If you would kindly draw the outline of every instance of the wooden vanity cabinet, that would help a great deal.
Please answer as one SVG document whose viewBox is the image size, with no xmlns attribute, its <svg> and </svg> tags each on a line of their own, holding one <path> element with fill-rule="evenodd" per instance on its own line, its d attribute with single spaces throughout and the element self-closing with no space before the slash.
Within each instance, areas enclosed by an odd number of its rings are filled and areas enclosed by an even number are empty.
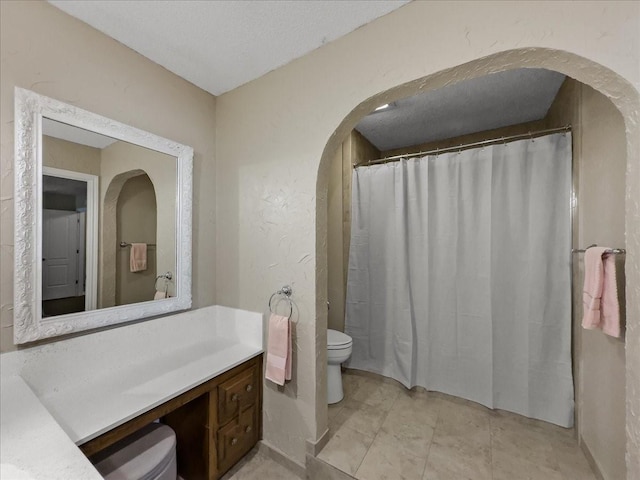
<svg viewBox="0 0 640 480">
<path fill-rule="evenodd" d="M 178 472 L 185 480 L 200 479 L 216 480 L 246 454 L 259 440 L 261 432 L 260 424 L 261 398 L 259 388 L 261 384 L 261 359 L 253 359 L 208 382 L 207 392 L 194 400 L 162 417 L 162 422 L 172 427 L 177 435 Z"/>
<path fill-rule="evenodd" d="M 217 415 L 210 424 L 214 439 L 217 461 L 217 471 L 226 471 L 251 449 L 259 439 L 260 431 L 260 411 L 258 407 L 259 388 L 261 375 L 261 369 L 249 368 L 222 383 L 209 396 L 210 405 L 209 412 L 217 411 Z"/>
<path fill-rule="evenodd" d="M 176 434 L 178 473 L 185 480 L 217 480 L 250 450 L 261 437 L 262 394 L 261 390 L 262 356 L 258 356 L 218 376 L 81 446 L 84 453 L 90 457 L 99 451 L 156 419 L 172 427 Z"/>
</svg>

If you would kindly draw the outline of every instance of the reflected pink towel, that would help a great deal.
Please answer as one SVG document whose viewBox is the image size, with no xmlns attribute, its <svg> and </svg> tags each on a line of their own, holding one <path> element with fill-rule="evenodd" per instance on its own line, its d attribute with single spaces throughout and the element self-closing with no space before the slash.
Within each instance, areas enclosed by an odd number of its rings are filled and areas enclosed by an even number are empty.
<svg viewBox="0 0 640 480">
<path fill-rule="evenodd" d="M 132 243 L 130 249 L 130 271 L 133 272 L 144 271 L 147 267 L 147 244 L 143 243 Z"/>
<path fill-rule="evenodd" d="M 285 380 L 291 380 L 291 358 L 292 354 L 291 337 L 291 328 L 289 318 L 281 315 L 271 314 L 268 326 L 268 341 L 265 378 L 279 385 L 284 385 Z"/>
<path fill-rule="evenodd" d="M 584 316 L 582 322 L 583 328 L 588 329 L 601 328 L 605 334 L 615 337 L 620 337 L 620 315 L 617 291 L 616 276 L 615 256 L 604 254 L 610 248 L 602 247 L 591 247 L 585 251 L 585 277 L 583 295 Z"/>
</svg>

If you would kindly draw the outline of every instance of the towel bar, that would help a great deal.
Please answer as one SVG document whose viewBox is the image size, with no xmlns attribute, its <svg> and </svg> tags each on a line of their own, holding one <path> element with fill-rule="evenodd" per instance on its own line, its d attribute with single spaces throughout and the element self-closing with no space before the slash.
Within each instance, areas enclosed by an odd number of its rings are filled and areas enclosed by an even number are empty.
<svg viewBox="0 0 640 480">
<path fill-rule="evenodd" d="M 122 241 L 121 241 L 119 245 L 121 248 L 125 248 L 126 247 L 131 246 L 131 243 L 126 242 Z M 156 246 L 156 244 L 154 244 L 150 243 L 146 245 L 149 246 Z"/>
<path fill-rule="evenodd" d="M 611 254 L 626 254 L 626 249 L 614 248 L 613 249 L 609 249 L 604 252 L 604 253 Z M 598 246 L 596 245 L 598 244 L 594 244 L 590 245 L 584 249 L 572 249 L 572 253 L 584 253 L 587 249 Z"/>
</svg>

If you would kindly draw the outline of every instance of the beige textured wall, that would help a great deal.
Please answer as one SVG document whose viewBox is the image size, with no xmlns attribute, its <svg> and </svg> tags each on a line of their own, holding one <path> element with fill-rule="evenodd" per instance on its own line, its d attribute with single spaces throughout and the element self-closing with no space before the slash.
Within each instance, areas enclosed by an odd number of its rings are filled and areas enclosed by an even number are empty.
<svg viewBox="0 0 640 480">
<path fill-rule="evenodd" d="M 156 193 L 154 186 L 148 175 L 139 175 L 126 181 L 120 193 L 117 203 L 117 244 L 121 241 L 133 241 L 138 238 L 141 242 L 156 243 L 156 220 L 157 216 Z M 147 267 L 145 271 L 135 272 L 130 271 L 129 255 L 130 249 L 118 249 L 116 256 L 116 305 L 122 305 L 152 300 L 155 293 L 154 283 L 156 272 L 156 247 L 147 247 Z"/>
<path fill-rule="evenodd" d="M 343 230 L 343 144 L 337 150 L 331 162 L 327 204 L 327 260 L 328 264 L 327 281 L 327 296 L 329 304 L 328 315 L 328 328 L 344 332 L 345 293 L 344 274 L 343 247 L 344 240 Z"/>
<path fill-rule="evenodd" d="M 215 98 L 123 45 L 64 13 L 47 3 L 39 1 L 1 1 L 0 6 L 0 201 L 0 352 L 14 349 L 12 340 L 13 266 L 13 97 L 15 86 L 20 86 L 193 147 L 195 151 L 194 162 L 193 307 L 201 307 L 215 303 L 215 268 L 213 254 L 215 250 L 215 195 L 213 187 L 215 180 L 214 158 Z"/>
<path fill-rule="evenodd" d="M 265 386 L 264 441 L 303 464 L 306 439 L 316 440 L 325 433 L 327 422 L 326 395 L 327 199 L 330 164 L 340 143 L 361 117 L 380 104 L 443 85 L 511 68 L 542 67 L 560 71 L 606 92 L 623 113 L 627 135 L 629 179 L 626 196 L 628 306 L 631 327 L 628 331 L 628 373 L 636 371 L 628 396 L 628 436 L 629 476 L 640 476 L 640 378 L 636 375 L 640 368 L 640 220 L 640 169 L 637 125 L 640 72 L 638 59 L 640 4 L 633 2 L 491 2 L 414 2 L 217 99 L 216 158 L 217 221 L 225 227 L 217 230 L 217 300 L 224 305 L 263 311 L 270 294 L 285 282 L 292 283 L 297 306 L 294 378 L 282 391 Z"/>
<path fill-rule="evenodd" d="M 581 124 L 580 141 L 582 145 L 579 187 L 579 202 L 578 206 L 580 243 L 584 246 L 595 243 L 615 247 L 625 247 L 624 207 L 625 171 L 624 123 L 620 114 L 609 100 L 589 87 L 583 86 L 581 90 Z M 581 405 L 580 414 L 581 436 L 606 480 L 625 478 L 624 449 L 625 445 L 625 344 L 623 340 L 611 338 L 598 331 L 582 330 L 581 335 L 580 379 L 581 389 Z"/>
<path fill-rule="evenodd" d="M 44 166 L 94 175 L 100 175 L 100 149 L 78 144 L 64 140 L 47 136 L 43 136 L 42 149 L 42 161 Z"/>
<path fill-rule="evenodd" d="M 578 201 L 574 211 L 573 248 L 582 248 L 594 243 L 616 247 L 625 245 L 624 203 L 625 181 L 625 129 L 622 117 L 610 100 L 595 90 L 572 79 L 566 79 L 546 119 L 548 128 L 571 123 L 573 128 L 574 188 Z M 582 287 L 584 280 L 584 255 L 575 255 L 573 269 L 574 293 L 573 326 L 574 376 L 576 403 L 576 427 L 579 440 L 586 448 L 604 479 L 609 480 L 626 478 L 624 454 L 626 437 L 625 430 L 625 349 L 623 340 L 613 339 L 597 331 L 590 331 L 581 329 L 582 309 Z"/>
</svg>

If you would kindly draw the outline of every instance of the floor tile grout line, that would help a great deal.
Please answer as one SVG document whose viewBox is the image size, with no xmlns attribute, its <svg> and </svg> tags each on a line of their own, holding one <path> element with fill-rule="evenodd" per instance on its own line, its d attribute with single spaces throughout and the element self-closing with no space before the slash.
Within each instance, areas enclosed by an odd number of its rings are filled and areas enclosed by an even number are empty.
<svg viewBox="0 0 640 480">
<path fill-rule="evenodd" d="M 382 426 L 386 420 L 387 416 L 388 418 L 389 413 L 395 404 L 397 400 L 398 395 L 392 404 L 389 410 L 385 412 L 384 418 L 382 420 L 375 434 L 373 439 L 361 461 L 359 463 L 354 473 L 354 477 L 357 478 L 357 473 L 363 462 L 370 450 L 382 428 Z"/>
<path fill-rule="evenodd" d="M 356 479 L 358 478 L 357 474 L 364 461 L 376 439 L 379 433 L 380 429 L 379 429 L 374 436 L 372 441 L 370 445 L 367 448 L 367 450 L 362 458 L 358 464 L 358 465 L 355 470 L 353 475 Z"/>
<path fill-rule="evenodd" d="M 491 480 L 495 480 L 494 475 L 494 465 L 493 458 L 494 454 L 493 449 L 493 420 L 491 415 L 489 415 L 489 423 L 490 445 L 490 468 Z"/>
<path fill-rule="evenodd" d="M 335 465 L 329 460 L 324 460 L 319 456 L 322 452 L 322 451 L 318 454 L 318 458 L 328 464 L 346 474 L 351 476 L 355 478 L 355 474 L 363 461 L 361 460 L 353 474 L 349 473 L 349 472 L 344 470 L 340 467 Z M 339 429 L 344 429 L 357 434 L 358 435 L 368 437 L 368 435 L 365 435 L 358 431 L 350 427 L 342 425 Z M 373 439 L 371 443 L 368 448 L 367 446 L 367 450 L 365 453 L 364 457 L 373 443 Z M 375 434 L 372 438 L 375 439 Z"/>
<path fill-rule="evenodd" d="M 425 475 L 429 460 L 430 451 L 433 444 L 433 441 L 436 434 L 436 430 L 439 422 L 440 416 L 440 407 L 438 407 L 437 412 L 438 412 L 436 416 L 435 426 L 433 428 L 433 432 L 427 449 L 427 453 L 423 470 L 421 477 L 421 480 L 424 480 Z"/>
<path fill-rule="evenodd" d="M 345 403 L 340 410 L 344 409 L 347 401 L 349 401 L 366 406 L 365 402 L 361 402 L 347 397 L 352 397 L 360 389 L 361 385 L 359 385 L 348 395 L 344 394 L 343 399 Z M 355 476 L 362 463 L 375 439 L 379 430 L 374 434 L 370 445 L 367 448 L 364 455 L 354 471 L 353 474 L 346 472 L 345 473 L 351 476 Z M 358 434 L 363 435 L 362 433 L 350 427 L 341 424 L 338 430 L 343 428 L 349 430 Z M 339 468 L 335 466 L 333 467 L 337 469 L 343 471 Z"/>
</svg>

